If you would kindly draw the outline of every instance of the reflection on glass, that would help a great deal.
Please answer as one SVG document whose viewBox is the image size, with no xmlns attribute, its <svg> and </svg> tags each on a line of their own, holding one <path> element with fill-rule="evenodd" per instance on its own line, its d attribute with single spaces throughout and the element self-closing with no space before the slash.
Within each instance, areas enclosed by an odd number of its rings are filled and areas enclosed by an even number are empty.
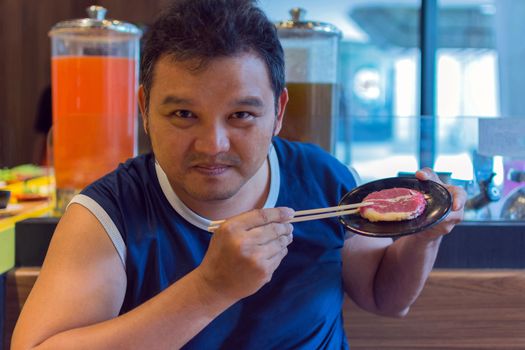
<svg viewBox="0 0 525 350">
<path fill-rule="evenodd" d="M 525 157 L 496 154 L 480 154 L 478 121 L 499 118 L 525 118 L 525 106 L 522 95 L 525 90 L 525 70 L 522 65 L 525 43 L 522 39 L 524 30 L 525 0 L 437 0 L 439 8 L 437 38 L 438 48 L 436 60 L 436 155 L 434 169 L 439 172 L 450 173 L 450 182 L 464 187 L 468 194 L 470 208 L 465 215 L 469 220 L 525 220 Z M 417 170 L 419 166 L 419 85 L 420 75 L 419 22 L 420 0 L 381 1 L 322 2 L 311 0 L 290 1 L 262 0 L 261 4 L 273 20 L 287 18 L 290 7 L 301 6 L 307 10 L 310 18 L 334 24 L 343 31 L 340 54 L 341 108 L 335 131 L 336 143 L 335 154 L 337 158 L 356 169 L 364 182 Z"/>
</svg>

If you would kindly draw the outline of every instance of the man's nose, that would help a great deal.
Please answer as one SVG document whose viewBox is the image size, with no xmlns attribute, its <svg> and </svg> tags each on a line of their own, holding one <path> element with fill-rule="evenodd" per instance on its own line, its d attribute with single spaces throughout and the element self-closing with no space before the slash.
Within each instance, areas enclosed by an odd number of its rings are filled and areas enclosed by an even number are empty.
<svg viewBox="0 0 525 350">
<path fill-rule="evenodd" d="M 230 147 L 230 142 L 227 128 L 223 125 L 219 123 L 213 123 L 215 124 L 204 125 L 200 128 L 199 133 L 196 139 L 195 144 L 195 150 L 200 153 L 208 154 L 213 155 L 228 151 Z"/>
</svg>

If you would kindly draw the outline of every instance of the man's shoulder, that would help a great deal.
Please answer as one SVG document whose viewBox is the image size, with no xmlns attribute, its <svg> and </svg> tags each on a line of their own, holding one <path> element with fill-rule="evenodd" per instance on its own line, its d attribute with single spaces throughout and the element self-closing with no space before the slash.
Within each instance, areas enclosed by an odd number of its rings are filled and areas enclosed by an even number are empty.
<svg viewBox="0 0 525 350">
<path fill-rule="evenodd" d="M 273 137 L 272 143 L 278 153 L 282 155 L 287 158 L 316 157 L 314 158 L 319 159 L 335 159 L 332 155 L 317 145 L 312 143 L 293 141 L 288 140 L 278 137 Z"/>
<path fill-rule="evenodd" d="M 155 163 L 154 157 L 152 153 L 146 153 L 134 157 L 127 160 L 119 165 L 115 171 L 120 171 L 143 170 Z"/>
<path fill-rule="evenodd" d="M 301 167 L 321 169 L 322 168 L 333 168 L 338 171 L 346 166 L 328 152 L 317 145 L 312 143 L 299 142 L 286 140 L 278 137 L 275 137 L 272 142 L 280 162 L 281 168 L 286 168 Z"/>
<path fill-rule="evenodd" d="M 142 154 L 135 157 L 131 158 L 120 164 L 118 166 L 114 171 L 105 176 L 112 176 L 139 177 L 143 177 L 147 175 L 150 175 L 151 171 L 154 167 L 154 163 L 155 161 L 153 156 L 150 152 L 145 154 Z"/>
<path fill-rule="evenodd" d="M 348 167 L 332 155 L 317 145 L 306 143 L 290 141 L 275 137 L 273 141 L 275 151 L 279 160 L 279 166 L 281 178 L 281 182 L 287 187 L 313 187 L 318 186 L 324 189 L 323 191 L 331 191 L 335 193 L 343 192 L 355 186 L 357 182 L 354 176 L 350 171 Z"/>
</svg>

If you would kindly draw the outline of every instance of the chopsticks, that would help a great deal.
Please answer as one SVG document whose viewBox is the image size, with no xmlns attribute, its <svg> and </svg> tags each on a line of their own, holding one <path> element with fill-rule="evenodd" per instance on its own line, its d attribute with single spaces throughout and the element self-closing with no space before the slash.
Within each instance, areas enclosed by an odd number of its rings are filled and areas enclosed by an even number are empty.
<svg viewBox="0 0 525 350">
<path fill-rule="evenodd" d="M 362 203 L 357 203 L 323 208 L 311 209 L 299 211 L 296 211 L 294 217 L 289 221 L 290 223 L 306 221 L 326 218 L 345 215 L 354 214 L 360 210 L 358 208 L 374 204 L 370 202 L 360 202 Z M 218 220 L 216 221 L 211 221 L 207 231 L 212 232 L 218 228 L 225 220 Z"/>
</svg>

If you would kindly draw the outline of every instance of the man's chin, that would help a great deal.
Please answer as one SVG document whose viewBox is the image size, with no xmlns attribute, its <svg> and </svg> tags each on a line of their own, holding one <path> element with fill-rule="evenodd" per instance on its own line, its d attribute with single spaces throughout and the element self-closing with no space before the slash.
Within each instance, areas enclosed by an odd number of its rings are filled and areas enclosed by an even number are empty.
<svg viewBox="0 0 525 350">
<path fill-rule="evenodd" d="M 233 197 L 238 191 L 224 189 L 203 191 L 201 189 L 197 191 L 188 191 L 189 195 L 195 200 L 211 202 L 212 201 L 218 201 L 227 200 Z"/>
</svg>

